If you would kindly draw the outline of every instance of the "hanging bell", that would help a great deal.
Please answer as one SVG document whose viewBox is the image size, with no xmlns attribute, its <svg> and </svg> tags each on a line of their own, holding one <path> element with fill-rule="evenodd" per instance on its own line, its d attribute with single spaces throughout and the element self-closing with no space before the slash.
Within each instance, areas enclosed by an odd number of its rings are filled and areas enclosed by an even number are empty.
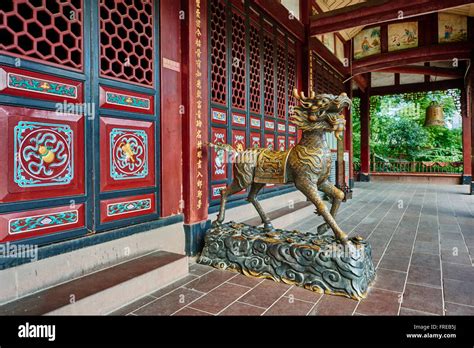
<svg viewBox="0 0 474 348">
<path fill-rule="evenodd" d="M 443 110 L 442 106 L 437 103 L 438 102 L 432 101 L 428 108 L 426 110 L 426 114 L 424 126 L 426 127 L 437 126 L 445 126 Z"/>
</svg>

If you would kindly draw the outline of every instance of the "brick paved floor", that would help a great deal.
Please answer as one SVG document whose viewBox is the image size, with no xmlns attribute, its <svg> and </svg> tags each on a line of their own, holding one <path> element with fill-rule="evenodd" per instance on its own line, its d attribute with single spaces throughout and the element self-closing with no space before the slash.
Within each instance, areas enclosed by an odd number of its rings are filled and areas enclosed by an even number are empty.
<svg viewBox="0 0 474 348">
<path fill-rule="evenodd" d="M 361 235 L 368 239 L 372 245 L 374 263 L 378 269 L 376 281 L 365 300 L 357 301 L 341 297 L 317 294 L 300 288 L 270 281 L 251 278 L 197 264 L 191 266 L 189 275 L 180 281 L 147 296 L 113 313 L 117 315 L 347 315 L 474 315 L 474 270 L 472 257 L 474 253 L 474 196 L 467 195 L 467 186 L 416 185 L 412 184 L 357 183 L 353 199 L 343 205 L 337 220 L 342 228 L 351 235 Z M 313 230 L 322 221 L 320 217 L 311 214 L 286 228 L 304 231 Z"/>
</svg>

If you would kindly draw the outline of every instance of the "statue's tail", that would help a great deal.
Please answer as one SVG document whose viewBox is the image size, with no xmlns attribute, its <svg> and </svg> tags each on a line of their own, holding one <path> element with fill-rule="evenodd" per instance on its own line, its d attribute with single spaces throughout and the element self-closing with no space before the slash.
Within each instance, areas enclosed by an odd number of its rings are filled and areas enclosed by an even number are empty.
<svg viewBox="0 0 474 348">
<path fill-rule="evenodd" d="M 210 148 L 214 148 L 217 150 L 223 150 L 235 153 L 239 152 L 232 146 L 232 145 L 220 143 L 215 143 L 217 144 L 212 143 L 208 143 L 208 146 L 212 147 Z"/>
</svg>

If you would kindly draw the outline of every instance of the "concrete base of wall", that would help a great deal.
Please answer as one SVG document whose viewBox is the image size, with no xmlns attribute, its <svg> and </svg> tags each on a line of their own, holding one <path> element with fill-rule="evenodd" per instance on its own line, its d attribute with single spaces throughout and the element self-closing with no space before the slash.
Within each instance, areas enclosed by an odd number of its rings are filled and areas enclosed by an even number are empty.
<svg viewBox="0 0 474 348">
<path fill-rule="evenodd" d="M 419 184 L 423 183 L 430 184 L 448 184 L 456 185 L 461 184 L 462 180 L 461 175 L 432 174 L 412 174 L 408 173 L 404 174 L 392 173 L 371 173 L 371 182 L 389 182 L 410 183 L 414 183 Z"/>
<path fill-rule="evenodd" d="M 32 262 L 26 263 L 16 267 L 0 270 L 0 305 L 28 295 L 38 291 L 110 266 L 120 262 L 126 261 L 156 250 L 162 250 L 185 255 L 185 236 L 183 230 L 183 222 L 171 225 L 141 233 L 80 249 Z"/>
<path fill-rule="evenodd" d="M 143 255 L 157 250 L 161 250 L 178 254 L 185 255 L 185 231 L 183 223 L 179 222 L 174 224 L 116 239 L 106 242 L 78 249 L 6 269 L 0 270 L 0 305 L 12 301 L 85 275 Z M 305 196 L 298 191 L 293 191 L 289 193 L 262 200 L 261 205 L 267 212 L 289 206 L 301 201 L 305 201 Z M 255 217 L 258 215 L 253 206 L 249 203 L 227 210 L 226 220 L 240 221 Z M 275 221 L 275 226 L 284 228 L 284 221 Z M 209 220 L 215 220 L 217 213 L 209 215 Z"/>
</svg>

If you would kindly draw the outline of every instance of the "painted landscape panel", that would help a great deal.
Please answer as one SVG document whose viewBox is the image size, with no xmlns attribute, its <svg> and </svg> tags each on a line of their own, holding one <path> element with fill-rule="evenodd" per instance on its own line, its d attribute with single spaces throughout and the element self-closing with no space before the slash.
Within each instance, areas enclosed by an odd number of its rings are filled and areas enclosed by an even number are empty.
<svg viewBox="0 0 474 348">
<path fill-rule="evenodd" d="M 369 28 L 370 29 L 365 29 L 358 33 L 354 38 L 354 58 L 357 59 L 363 58 L 371 55 L 381 53 L 380 32 L 380 26 Z"/>
<path fill-rule="evenodd" d="M 390 24 L 388 26 L 388 51 L 394 51 L 417 47 L 418 45 L 418 22 L 402 22 L 404 23 Z"/>
<path fill-rule="evenodd" d="M 439 13 L 438 16 L 438 39 L 439 43 L 457 42 L 462 41 L 467 41 L 467 17 L 453 14 Z"/>
</svg>

